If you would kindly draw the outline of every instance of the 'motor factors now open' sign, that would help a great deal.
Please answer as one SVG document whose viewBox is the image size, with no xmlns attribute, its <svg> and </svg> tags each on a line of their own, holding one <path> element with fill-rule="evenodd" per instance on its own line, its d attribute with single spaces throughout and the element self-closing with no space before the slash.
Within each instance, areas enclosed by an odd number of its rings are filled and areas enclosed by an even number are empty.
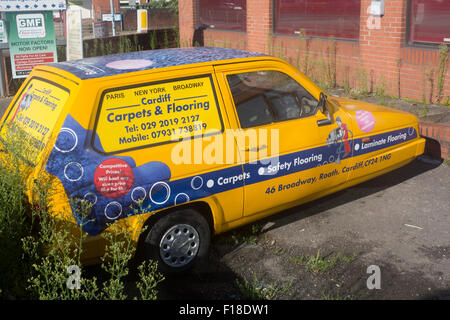
<svg viewBox="0 0 450 320">
<path fill-rule="evenodd" d="M 9 26 L 9 32 L 8 36 L 9 40 L 11 61 L 13 78 L 26 78 L 34 67 L 43 64 L 52 63 L 57 61 L 56 43 L 54 32 L 53 17 L 52 11 L 42 11 L 44 12 L 26 13 L 6 13 L 6 19 Z"/>
<path fill-rule="evenodd" d="M 29 11 L 64 10 L 66 9 L 66 0 L 0 0 L 0 11 L 8 11 L 12 12 L 23 11 Z"/>
</svg>

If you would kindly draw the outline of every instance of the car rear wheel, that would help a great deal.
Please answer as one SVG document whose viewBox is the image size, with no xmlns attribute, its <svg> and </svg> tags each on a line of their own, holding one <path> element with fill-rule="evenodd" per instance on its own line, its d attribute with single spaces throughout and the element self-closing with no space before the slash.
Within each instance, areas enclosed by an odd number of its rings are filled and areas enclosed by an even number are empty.
<svg viewBox="0 0 450 320">
<path fill-rule="evenodd" d="M 148 231 L 143 240 L 142 252 L 144 257 L 158 260 L 161 271 L 168 273 L 176 273 L 185 271 L 191 268 L 198 262 L 206 257 L 209 249 L 210 239 L 210 230 L 209 225 L 205 218 L 199 213 L 191 209 L 185 209 L 168 214 L 157 221 Z"/>
</svg>

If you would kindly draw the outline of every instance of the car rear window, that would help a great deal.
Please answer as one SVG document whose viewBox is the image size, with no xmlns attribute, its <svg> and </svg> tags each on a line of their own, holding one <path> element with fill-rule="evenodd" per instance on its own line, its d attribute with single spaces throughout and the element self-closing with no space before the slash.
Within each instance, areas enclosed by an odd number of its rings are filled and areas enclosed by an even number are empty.
<svg viewBox="0 0 450 320">
<path fill-rule="evenodd" d="M 169 143 L 187 137 L 196 137 L 215 134 L 223 132 L 223 125 L 211 76 L 207 75 L 199 76 L 154 83 L 149 83 L 106 90 L 101 96 L 100 105 L 94 131 L 99 138 L 93 140 L 94 149 L 107 154 Z"/>
<path fill-rule="evenodd" d="M 25 141 L 26 147 L 23 146 L 16 151 L 24 159 L 32 164 L 36 164 L 48 143 L 56 123 L 69 97 L 69 90 L 57 84 L 41 78 L 34 77 L 29 81 L 16 100 L 9 112 L 2 125 L 0 133 L 2 142 L 11 141 L 11 138 L 20 134 L 21 139 Z"/>
</svg>

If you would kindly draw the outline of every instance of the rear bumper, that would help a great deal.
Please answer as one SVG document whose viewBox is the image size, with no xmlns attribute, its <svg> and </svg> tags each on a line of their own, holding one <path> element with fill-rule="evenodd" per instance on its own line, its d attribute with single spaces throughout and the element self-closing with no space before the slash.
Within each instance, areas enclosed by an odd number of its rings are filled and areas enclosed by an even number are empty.
<svg viewBox="0 0 450 320">
<path fill-rule="evenodd" d="M 421 155 L 425 152 L 425 148 L 426 140 L 423 138 L 419 138 L 416 142 L 417 147 L 416 148 L 416 157 Z"/>
</svg>

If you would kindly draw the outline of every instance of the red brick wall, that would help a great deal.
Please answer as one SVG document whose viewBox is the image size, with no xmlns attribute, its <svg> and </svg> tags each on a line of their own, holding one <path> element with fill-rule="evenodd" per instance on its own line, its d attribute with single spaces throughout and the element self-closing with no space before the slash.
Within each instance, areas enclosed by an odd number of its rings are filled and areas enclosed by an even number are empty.
<svg viewBox="0 0 450 320">
<path fill-rule="evenodd" d="M 336 57 L 327 55 L 330 50 L 330 41 L 316 38 L 311 38 L 300 40 L 297 36 L 277 35 L 271 35 L 273 28 L 273 0 L 247 0 L 247 33 L 221 31 L 209 29 L 205 31 L 205 45 L 228 46 L 236 48 L 280 55 L 294 64 L 299 60 L 301 72 L 305 64 L 305 59 L 309 59 L 308 66 L 310 73 L 318 75 L 314 77 L 319 79 L 321 61 L 326 61 L 330 58 L 336 61 L 336 80 L 339 85 L 343 85 L 348 82 L 352 86 L 356 86 L 361 81 L 357 75 L 364 69 L 367 79 L 367 86 L 369 90 L 375 88 L 382 77 L 386 83 L 386 93 L 422 101 L 424 94 L 428 102 L 431 94 L 434 102 L 436 102 L 438 86 L 437 73 L 439 66 L 439 52 L 438 48 L 425 49 L 417 47 L 410 47 L 406 44 L 407 30 L 407 0 L 393 0 L 385 1 L 385 15 L 377 21 L 367 13 L 371 0 L 361 0 L 361 12 L 360 35 L 359 41 L 336 41 Z M 193 33 L 197 23 L 196 10 L 196 0 L 179 0 L 180 13 L 179 17 L 181 44 L 191 45 Z M 444 88 L 444 102 L 450 94 L 450 66 L 448 67 Z M 427 78 L 432 71 L 433 81 Z M 433 94 L 431 90 L 431 82 L 433 82 Z"/>
<path fill-rule="evenodd" d="M 257 1 L 247 1 L 247 47 L 249 51 L 263 52 L 266 53 L 268 52 L 267 43 L 268 43 L 267 38 L 271 35 L 272 31 L 272 6 L 273 0 L 259 0 Z"/>
<path fill-rule="evenodd" d="M 400 51 L 406 36 L 406 5 L 406 1 L 402 0 L 391 0 L 385 2 L 385 14 L 382 18 L 378 18 L 378 22 L 367 12 L 370 5 L 370 0 L 361 0 L 360 39 L 359 38 L 360 51 L 360 66 L 374 76 L 374 83 L 382 77 L 386 80 L 387 88 L 389 88 L 388 93 L 396 95 L 398 92 L 398 85 L 399 63 Z"/>
<path fill-rule="evenodd" d="M 92 3 L 93 15 L 94 20 L 101 20 L 101 14 L 111 13 L 110 0 L 92 0 Z M 114 2 L 114 8 L 116 13 L 119 13 L 119 0 L 113 0 Z"/>
<path fill-rule="evenodd" d="M 438 82 L 439 58 L 440 54 L 438 50 L 434 49 L 410 48 L 402 48 L 400 57 L 401 61 L 402 95 L 403 96 L 422 101 L 424 95 L 427 102 L 430 102 L 430 94 L 432 97 L 432 101 L 436 103 L 438 94 Z M 448 96 L 450 100 L 450 63 L 447 69 L 443 91 L 444 91 L 444 97 L 443 102 L 445 102 Z"/>
<path fill-rule="evenodd" d="M 434 142 L 427 142 L 427 148 L 426 153 L 430 155 L 435 158 L 450 159 L 450 125 L 428 122 L 420 122 L 419 127 L 420 135 L 426 137 L 430 137 L 436 141 Z"/>
<path fill-rule="evenodd" d="M 179 27 L 180 37 L 180 46 L 187 47 L 192 46 L 192 41 L 197 22 L 196 13 L 196 0 L 179 0 L 179 23 L 180 29 Z"/>
</svg>

